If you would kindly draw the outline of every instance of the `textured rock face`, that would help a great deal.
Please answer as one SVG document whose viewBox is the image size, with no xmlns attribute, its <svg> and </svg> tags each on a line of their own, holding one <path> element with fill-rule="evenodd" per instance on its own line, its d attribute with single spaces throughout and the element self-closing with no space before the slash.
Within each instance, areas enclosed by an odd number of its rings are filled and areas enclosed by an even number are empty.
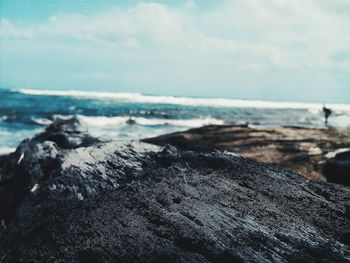
<svg viewBox="0 0 350 263">
<path fill-rule="evenodd" d="M 324 167 L 324 173 L 327 179 L 327 181 L 331 182 L 345 185 L 350 186 L 350 151 L 345 151 L 347 152 L 338 153 L 335 157 L 328 160 L 325 166 Z"/>
<path fill-rule="evenodd" d="M 13 187 L 23 194 L 14 201 L 17 209 L 0 237 L 0 262 L 234 262 L 350 262 L 349 240 L 350 198 L 350 189 L 339 185 L 311 182 L 302 177 L 231 154 L 222 152 L 198 153 L 177 150 L 169 147 L 162 149 L 141 144 L 126 144 L 96 141 L 92 144 L 64 148 L 49 140 L 34 140 L 23 142 L 16 153 L 2 161 L 3 187 Z M 28 143 L 32 144 L 25 154 L 19 165 L 14 161 L 21 157 L 21 150 Z M 4 205 L 6 198 L 2 198 L 0 205 Z M 14 170 L 8 169 L 11 165 L 18 168 Z M 4 196 L 14 192 L 3 192 Z M 48 138 L 43 133 L 40 138 Z"/>
<path fill-rule="evenodd" d="M 3 220 L 7 224 L 13 216 L 16 208 L 28 194 L 33 194 L 30 190 L 35 190 L 36 187 L 50 180 L 60 174 L 61 166 L 61 156 L 65 149 L 75 149 L 80 147 L 84 147 L 96 144 L 99 140 L 92 137 L 88 134 L 78 130 L 79 123 L 76 117 L 68 120 L 61 120 L 57 119 L 53 124 L 47 127 L 46 131 L 37 135 L 33 138 L 24 140 L 18 147 L 14 153 L 0 157 L 0 220 Z"/>
<path fill-rule="evenodd" d="M 320 181 L 325 180 L 322 173 L 323 167 L 328 159 L 328 155 L 340 148 L 350 148 L 350 130 L 346 129 L 312 129 L 293 127 L 267 128 L 252 128 L 245 126 L 234 126 L 213 125 L 200 128 L 192 129 L 186 131 L 163 135 L 153 138 L 145 139 L 142 141 L 162 146 L 169 144 L 177 147 L 181 149 L 210 152 L 215 150 L 228 151 L 234 152 L 257 161 L 275 165 L 286 170 L 303 175 L 311 180 Z"/>
</svg>

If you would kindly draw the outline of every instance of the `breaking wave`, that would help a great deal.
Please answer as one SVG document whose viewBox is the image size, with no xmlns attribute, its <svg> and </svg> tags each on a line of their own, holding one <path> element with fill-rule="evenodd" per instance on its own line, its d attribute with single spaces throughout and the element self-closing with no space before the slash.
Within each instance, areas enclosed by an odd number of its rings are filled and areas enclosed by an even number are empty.
<svg viewBox="0 0 350 263">
<path fill-rule="evenodd" d="M 119 127 L 123 125 L 131 125 L 154 126 L 165 126 L 169 125 L 179 127 L 184 127 L 189 128 L 200 127 L 206 125 L 220 125 L 225 124 L 223 120 L 207 117 L 207 118 L 185 119 L 152 119 L 140 117 L 118 116 L 113 117 L 99 116 L 89 116 L 77 115 L 77 117 L 82 124 L 91 127 L 109 127 L 107 126 Z M 52 123 L 52 120 L 44 118 L 32 118 L 32 121 L 37 124 L 46 126 Z M 57 117 L 63 119 L 68 119 L 74 116 L 71 116 L 56 115 L 53 117 Z"/>
<path fill-rule="evenodd" d="M 157 96 L 145 95 L 140 93 L 112 92 L 95 92 L 71 90 L 66 91 L 60 90 L 45 90 L 21 89 L 18 91 L 25 94 L 34 95 L 63 96 L 102 100 L 114 100 L 122 102 L 135 103 L 162 104 L 193 106 L 220 107 L 254 108 L 286 109 L 307 109 L 314 112 L 322 107 L 322 104 L 318 103 L 285 102 L 280 102 L 256 100 L 221 99 L 213 98 L 195 98 L 187 97 L 165 96 Z M 350 111 L 350 105 L 346 104 L 327 104 L 327 106 L 335 110 L 339 110 Z"/>
<path fill-rule="evenodd" d="M 17 149 L 16 148 L 12 147 L 1 146 L 0 149 L 0 155 L 8 154 L 13 152 Z"/>
</svg>

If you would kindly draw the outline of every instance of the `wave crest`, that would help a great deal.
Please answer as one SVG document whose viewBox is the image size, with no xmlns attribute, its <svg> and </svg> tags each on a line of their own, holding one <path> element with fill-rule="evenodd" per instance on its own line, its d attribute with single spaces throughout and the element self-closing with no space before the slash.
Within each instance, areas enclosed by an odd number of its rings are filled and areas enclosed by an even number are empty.
<svg viewBox="0 0 350 263">
<path fill-rule="evenodd" d="M 95 92 L 71 90 L 66 91 L 60 90 L 44 90 L 22 89 L 18 91 L 25 94 L 34 95 L 65 96 L 80 98 L 84 98 L 102 100 L 113 100 L 123 102 L 136 103 L 159 104 L 181 105 L 188 106 L 224 107 L 249 108 L 258 108 L 281 109 L 298 109 L 319 110 L 323 107 L 321 103 L 284 102 L 267 101 L 259 100 L 240 100 L 234 99 L 200 98 L 165 96 L 158 96 L 144 95 L 140 93 L 114 92 Z M 339 110 L 350 111 L 350 105 L 346 104 L 327 104 L 327 106 L 335 110 Z"/>
<path fill-rule="evenodd" d="M 125 125 L 133 124 L 137 125 L 146 126 L 164 126 L 168 125 L 171 126 L 192 128 L 196 127 L 200 127 L 206 125 L 220 125 L 225 124 L 223 120 L 212 118 L 211 117 L 191 119 L 155 119 L 157 118 L 150 119 L 141 117 L 119 116 L 110 117 L 104 116 L 91 116 L 77 115 L 78 120 L 84 125 L 91 127 L 109 127 L 113 126 L 118 127 Z M 32 118 L 32 121 L 37 124 L 46 126 L 52 123 L 52 120 L 44 118 Z M 53 119 L 57 118 L 66 119 L 73 117 L 72 115 L 55 115 Z"/>
<path fill-rule="evenodd" d="M 219 125 L 225 124 L 223 120 L 208 117 L 206 118 L 189 119 L 185 120 L 183 119 L 176 120 L 178 119 L 151 119 L 140 117 L 117 116 L 115 117 L 96 116 L 90 117 L 86 116 L 78 115 L 78 119 L 89 126 L 118 126 L 127 124 L 132 123 L 137 125 L 148 126 L 160 126 L 169 125 L 179 127 L 200 127 L 206 125 L 214 124 Z"/>
</svg>

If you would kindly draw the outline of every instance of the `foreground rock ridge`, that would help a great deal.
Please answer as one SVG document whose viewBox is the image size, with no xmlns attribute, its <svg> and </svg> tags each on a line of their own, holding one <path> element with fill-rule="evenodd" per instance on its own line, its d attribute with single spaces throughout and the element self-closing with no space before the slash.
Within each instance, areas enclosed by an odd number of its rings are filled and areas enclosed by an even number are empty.
<svg viewBox="0 0 350 263">
<path fill-rule="evenodd" d="M 137 143 L 123 143 L 100 141 L 77 129 L 76 120 L 56 122 L 34 138 L 21 143 L 15 153 L 0 158 L 0 219 L 5 222 L 0 238 L 0 262 L 350 262 L 350 188 L 330 183 L 309 181 L 303 177 L 226 152 L 205 152 L 179 151 L 169 146 L 163 148 Z"/>
</svg>

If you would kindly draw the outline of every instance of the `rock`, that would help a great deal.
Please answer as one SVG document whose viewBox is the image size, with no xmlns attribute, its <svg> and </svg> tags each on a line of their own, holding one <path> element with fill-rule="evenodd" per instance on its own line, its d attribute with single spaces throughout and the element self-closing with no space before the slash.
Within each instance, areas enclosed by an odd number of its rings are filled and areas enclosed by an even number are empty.
<svg viewBox="0 0 350 263">
<path fill-rule="evenodd" d="M 135 125 L 136 123 L 136 121 L 134 119 L 130 118 L 125 122 L 130 125 Z"/>
<path fill-rule="evenodd" d="M 14 215 L 16 206 L 15 200 L 14 189 L 10 186 L 0 186 L 0 224 L 1 222 L 0 229 L 1 229 L 9 222 Z"/>
<path fill-rule="evenodd" d="M 61 148 L 66 148 L 68 149 L 82 147 L 86 147 L 94 144 L 98 142 L 99 140 L 95 138 L 84 132 L 80 131 L 80 124 L 79 120 L 75 117 L 69 119 L 62 119 L 56 118 L 51 125 L 47 127 L 45 132 L 38 135 L 33 138 L 34 141 L 45 141 L 45 140 L 54 142 Z"/>
<path fill-rule="evenodd" d="M 51 125 L 47 127 L 45 131 L 35 136 L 31 140 L 26 139 L 18 146 L 15 152 L 8 155 L 0 156 L 0 220 L 4 219 L 7 224 L 13 216 L 15 209 L 23 199 L 35 185 L 47 180 L 59 172 L 60 164 L 59 153 L 65 149 L 72 149 L 89 146 L 97 143 L 100 141 L 86 133 L 82 132 L 78 129 L 79 123 L 76 118 L 65 120 L 57 119 Z"/>
<path fill-rule="evenodd" d="M 350 131 L 346 129 L 312 129 L 296 127 L 256 128 L 251 128 L 246 126 L 228 125 L 210 125 L 185 131 L 168 134 L 142 140 L 144 142 L 162 146 L 169 144 L 175 146 L 180 149 L 201 152 L 210 152 L 215 150 L 228 151 L 233 152 L 260 162 L 268 163 L 289 171 L 300 174 L 312 180 L 319 181 L 325 181 L 322 171 L 324 165 L 331 153 L 340 148 L 346 148 L 350 147 L 349 136 L 350 138 Z"/>
<path fill-rule="evenodd" d="M 1 164 L 3 177 L 2 186 L 18 187 L 24 196 L 16 203 L 15 212 L 0 236 L 0 262 L 230 262 L 350 262 L 350 253 L 348 233 L 350 214 L 350 189 L 340 185 L 312 182 L 300 176 L 229 153 L 221 152 L 207 152 L 179 151 L 171 147 L 160 148 L 138 143 L 129 144 L 113 142 L 102 142 L 98 140 L 88 146 L 83 144 L 78 147 L 74 144 L 62 147 L 45 138 L 52 138 L 48 129 L 44 134 L 23 142 L 14 154 L 6 157 Z M 8 168 L 14 167 L 23 149 L 26 153 L 16 171 Z M 62 131 L 68 142 L 78 134 Z M 0 201 L 0 207 L 6 205 L 3 197 Z M 9 195 L 11 191 L 1 193 Z"/>
<path fill-rule="evenodd" d="M 347 152 L 341 152 L 335 155 L 335 157 L 328 160 L 324 167 L 324 173 L 327 179 L 327 181 L 331 182 L 345 185 L 350 186 L 350 151 L 345 151 Z"/>
</svg>

